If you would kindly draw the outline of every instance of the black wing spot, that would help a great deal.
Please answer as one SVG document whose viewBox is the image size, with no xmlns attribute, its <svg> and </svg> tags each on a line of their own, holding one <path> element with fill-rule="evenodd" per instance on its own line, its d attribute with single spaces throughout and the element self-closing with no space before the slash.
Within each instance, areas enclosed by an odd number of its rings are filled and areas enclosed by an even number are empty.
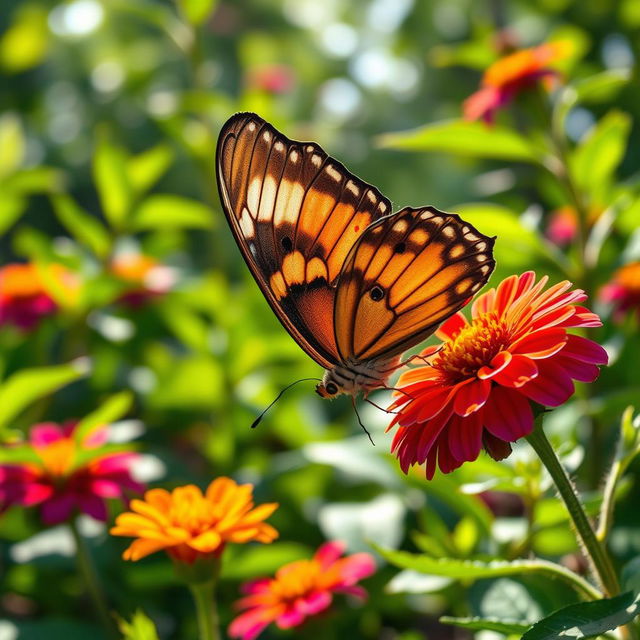
<svg viewBox="0 0 640 640">
<path fill-rule="evenodd" d="M 385 292 L 383 288 L 378 285 L 374 285 L 370 291 L 370 298 L 375 302 L 382 300 L 384 298 Z"/>
<path fill-rule="evenodd" d="M 292 251 L 293 247 L 292 241 L 290 237 L 286 236 L 285 236 L 281 239 L 281 243 L 282 247 L 286 253 L 290 253 Z"/>
<path fill-rule="evenodd" d="M 395 245 L 394 249 L 394 253 L 399 254 L 403 254 L 406 250 L 406 243 L 404 242 L 400 242 Z"/>
</svg>

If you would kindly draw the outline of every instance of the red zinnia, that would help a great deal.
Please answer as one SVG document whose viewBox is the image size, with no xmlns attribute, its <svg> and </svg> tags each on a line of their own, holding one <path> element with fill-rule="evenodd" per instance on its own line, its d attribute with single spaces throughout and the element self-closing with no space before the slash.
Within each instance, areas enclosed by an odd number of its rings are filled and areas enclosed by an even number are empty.
<svg viewBox="0 0 640 640">
<path fill-rule="evenodd" d="M 549 66 L 567 56 L 571 45 L 566 40 L 543 44 L 533 48 L 520 50 L 501 58 L 488 67 L 483 76 L 480 89 L 469 97 L 464 103 L 463 109 L 465 120 L 477 120 L 482 119 L 488 123 L 493 122 L 495 112 L 513 100 L 515 96 L 523 90 L 534 86 L 540 82 L 554 77 L 558 73 Z"/>
<path fill-rule="evenodd" d="M 321 546 L 311 560 L 302 560 L 290 563 L 280 568 L 273 579 L 266 578 L 255 580 L 245 584 L 242 589 L 247 595 L 235 604 L 240 609 L 246 609 L 229 626 L 229 636 L 246 640 L 253 640 L 273 621 L 281 629 L 296 627 L 302 624 L 307 617 L 315 615 L 331 606 L 333 593 L 342 592 L 362 598 L 366 597 L 365 589 L 357 585 L 358 581 L 371 575 L 375 570 L 375 563 L 371 554 L 359 553 L 343 558 L 344 546 L 338 542 L 330 542 Z"/>
<path fill-rule="evenodd" d="M 459 312 L 445 322 L 436 333 L 444 343 L 422 351 L 431 365 L 417 367 L 402 374 L 393 407 L 398 411 L 389 428 L 399 424 L 392 446 L 405 474 L 412 465 L 426 463 L 426 477 L 432 479 L 437 464 L 442 472 L 447 473 L 477 458 L 483 445 L 491 456 L 500 460 L 511 452 L 510 443 L 532 432 L 534 418 L 531 403 L 554 407 L 566 401 L 574 392 L 574 380 L 590 382 L 598 378 L 598 365 L 607 364 L 607 354 L 601 346 L 588 339 L 567 333 L 569 328 L 602 326 L 597 315 L 576 304 L 587 298 L 582 290 L 570 291 L 571 283 L 566 280 L 543 291 L 547 281 L 546 276 L 536 283 L 535 273 L 527 272 L 519 276 L 510 276 L 497 287 L 479 296 L 473 303 L 471 323 Z"/>
<path fill-rule="evenodd" d="M 107 429 L 99 429 L 79 443 L 74 434 L 76 423 L 61 425 L 48 422 L 35 425 L 31 430 L 30 441 L 34 462 L 0 465 L 0 513 L 13 504 L 25 506 L 40 505 L 42 520 L 47 524 L 55 524 L 65 521 L 77 510 L 103 521 L 107 520 L 106 500 L 116 498 L 124 499 L 126 490 L 141 492 L 144 487 L 131 476 L 131 465 L 138 455 L 131 452 L 100 454 L 100 448 L 106 443 Z"/>
<path fill-rule="evenodd" d="M 615 272 L 611 281 L 602 290 L 600 295 L 604 301 L 615 305 L 614 320 L 621 321 L 627 311 L 631 309 L 635 309 L 640 319 L 640 261 L 627 264 L 620 268 Z"/>
</svg>

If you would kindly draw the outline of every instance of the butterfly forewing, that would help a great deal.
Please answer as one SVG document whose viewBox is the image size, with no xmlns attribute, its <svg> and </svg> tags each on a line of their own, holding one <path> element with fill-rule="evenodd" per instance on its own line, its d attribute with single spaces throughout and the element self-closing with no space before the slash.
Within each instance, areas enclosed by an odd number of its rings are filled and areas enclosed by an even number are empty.
<svg viewBox="0 0 640 640">
<path fill-rule="evenodd" d="M 328 367 L 340 363 L 334 328 L 335 284 L 350 250 L 371 223 L 391 213 L 390 203 L 379 191 L 352 174 L 315 144 L 289 140 L 255 114 L 246 113 L 233 116 L 224 126 L 219 136 L 217 158 L 218 184 L 226 215 L 247 263 L 265 296 L 282 323 L 307 353 L 323 366 Z"/>
<path fill-rule="evenodd" d="M 354 246 L 345 263 L 338 282 L 334 317 L 339 355 L 343 360 L 364 361 L 394 356 L 417 344 L 433 333 L 439 324 L 462 307 L 477 290 L 485 284 L 494 267 L 492 253 L 493 241 L 456 216 L 428 207 L 419 209 L 406 208 L 371 225 Z"/>
</svg>

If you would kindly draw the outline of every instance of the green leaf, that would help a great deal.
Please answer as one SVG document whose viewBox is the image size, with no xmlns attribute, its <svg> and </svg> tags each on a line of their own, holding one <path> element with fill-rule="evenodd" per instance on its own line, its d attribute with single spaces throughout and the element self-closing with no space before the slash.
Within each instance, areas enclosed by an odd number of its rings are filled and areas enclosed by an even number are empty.
<svg viewBox="0 0 640 640">
<path fill-rule="evenodd" d="M 383 548 L 373 545 L 376 550 L 387 560 L 396 566 L 406 569 L 411 569 L 432 575 L 438 575 L 463 580 L 473 580 L 506 576 L 521 576 L 525 574 L 539 574 L 562 580 L 586 597 L 592 598 L 599 597 L 600 593 L 578 575 L 559 565 L 543 560 L 518 560 L 510 562 L 498 560 L 489 561 L 465 560 L 446 558 L 436 558 Z"/>
<path fill-rule="evenodd" d="M 170 194 L 156 194 L 149 197 L 141 203 L 133 215 L 132 228 L 137 231 L 173 228 L 195 228 L 208 229 L 212 227 L 214 214 L 210 208 L 194 200 L 187 198 Z"/>
<path fill-rule="evenodd" d="M 574 153 L 572 160 L 572 169 L 579 187 L 590 193 L 599 193 L 602 188 L 608 186 L 616 169 L 622 160 L 626 149 L 628 137 L 631 125 L 631 119 L 627 114 L 617 111 L 611 111 L 600 120 L 581 141 Z"/>
<path fill-rule="evenodd" d="M 104 258 L 109 254 L 111 247 L 111 240 L 108 232 L 98 220 L 85 211 L 70 197 L 66 195 L 59 195 L 51 198 L 54 210 L 59 220 L 78 241 L 88 247 L 98 258 Z"/>
<path fill-rule="evenodd" d="M 588 77 L 575 84 L 572 88 L 575 92 L 576 96 L 576 102 L 604 102 L 613 99 L 620 90 L 623 87 L 631 81 L 631 75 L 630 70 L 626 69 L 612 69 Z"/>
<path fill-rule="evenodd" d="M 378 137 L 379 146 L 393 149 L 415 151 L 437 151 L 479 158 L 492 158 L 506 160 L 517 160 L 525 162 L 541 162 L 540 154 L 526 138 L 507 128 L 499 126 L 489 126 L 480 122 L 469 122 L 461 120 L 452 120 L 431 124 L 406 132 L 384 134 Z"/>
<path fill-rule="evenodd" d="M 63 190 L 65 181 L 63 172 L 55 168 L 44 166 L 32 167 L 34 168 L 23 169 L 13 174 L 4 180 L 3 186 L 17 194 L 24 195 L 39 193 L 59 193 Z"/>
<path fill-rule="evenodd" d="M 132 189 L 128 177 L 126 169 L 127 158 L 124 150 L 112 144 L 107 138 L 106 131 L 102 131 L 99 136 L 93 159 L 93 175 L 105 216 L 112 226 L 117 229 L 123 228 L 132 203 Z"/>
<path fill-rule="evenodd" d="M 58 389 L 88 374 L 89 368 L 84 360 L 77 360 L 68 364 L 46 367 L 24 369 L 12 375 L 0 387 L 0 432 L 6 429 L 9 424 L 18 414 L 32 403 L 52 393 Z"/>
<path fill-rule="evenodd" d="M 520 636 L 529 629 L 529 625 L 525 625 L 515 622 L 509 622 L 491 618 L 482 618 L 478 617 L 462 618 L 444 616 L 439 619 L 440 623 L 453 625 L 471 630 L 475 630 L 479 631 L 483 630 L 499 632 L 508 635 L 516 635 Z"/>
<path fill-rule="evenodd" d="M 26 144 L 20 120 L 16 114 L 12 113 L 6 113 L 0 116 L 0 151 L 0 179 L 12 173 L 18 169 L 22 163 L 24 157 Z"/>
<path fill-rule="evenodd" d="M 154 624 L 140 608 L 133 615 L 130 622 L 127 621 L 120 617 L 117 622 L 119 631 L 123 634 L 123 640 L 158 640 L 157 632 Z"/>
<path fill-rule="evenodd" d="M 20 217 L 26 208 L 27 202 L 26 198 L 8 193 L 4 189 L 0 189 L 0 234 L 2 234 L 10 228 Z"/>
<path fill-rule="evenodd" d="M 173 150 L 166 144 L 159 144 L 154 147 L 129 159 L 127 163 L 127 171 L 129 180 L 134 190 L 139 194 L 146 192 L 149 188 L 155 184 L 166 171 L 173 160 L 174 156 Z"/>
<path fill-rule="evenodd" d="M 75 441 L 81 442 L 97 427 L 109 424 L 117 420 L 126 414 L 129 410 L 133 401 L 133 394 L 128 391 L 122 391 L 111 396 L 99 407 L 81 420 L 78 424 L 74 432 Z"/>
<path fill-rule="evenodd" d="M 559 610 L 538 622 L 522 636 L 522 640 L 555 640 L 560 637 L 581 638 L 592 638 L 632 621 L 640 612 L 640 600 L 632 591 L 612 598 L 570 605 Z"/>
<path fill-rule="evenodd" d="M 28 445 L 16 446 L 4 446 L 0 450 L 0 464 L 12 464 L 37 463 L 39 459 L 32 446 Z"/>
<path fill-rule="evenodd" d="M 202 24 L 211 14 L 214 9 L 216 4 L 216 0 L 178 0 L 178 4 L 182 12 L 189 22 L 194 25 Z"/>
</svg>

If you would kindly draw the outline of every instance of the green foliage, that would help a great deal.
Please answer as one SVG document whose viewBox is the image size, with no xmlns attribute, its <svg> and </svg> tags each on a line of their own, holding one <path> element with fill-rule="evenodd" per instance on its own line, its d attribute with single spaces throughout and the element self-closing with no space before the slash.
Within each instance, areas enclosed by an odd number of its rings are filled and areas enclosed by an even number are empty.
<svg viewBox="0 0 640 640">
<path fill-rule="evenodd" d="M 120 618 L 118 622 L 119 631 L 123 634 L 123 640 L 159 640 L 154 623 L 149 619 L 143 611 L 138 609 L 133 615 L 130 622 Z"/>
<path fill-rule="evenodd" d="M 563 636 L 569 636 L 573 638 L 592 638 L 619 627 L 634 619 L 640 612 L 640 599 L 632 591 L 618 596 L 593 602 L 586 602 L 567 606 L 538 622 L 522 636 L 522 640 L 550 640 Z"/>
</svg>

